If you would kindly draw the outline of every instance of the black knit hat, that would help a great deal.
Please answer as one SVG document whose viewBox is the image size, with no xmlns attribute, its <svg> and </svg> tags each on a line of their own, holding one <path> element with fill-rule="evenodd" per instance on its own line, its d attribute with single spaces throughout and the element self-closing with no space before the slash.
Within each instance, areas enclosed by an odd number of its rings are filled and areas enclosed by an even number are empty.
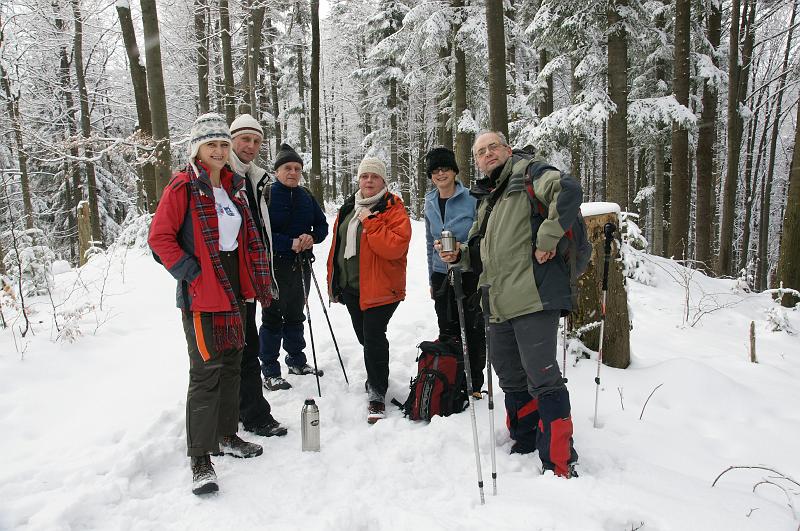
<svg viewBox="0 0 800 531">
<path fill-rule="evenodd" d="M 451 169 L 457 173 L 459 173 L 459 169 L 457 165 L 454 152 L 448 148 L 442 147 L 436 147 L 431 150 L 425 155 L 426 161 L 426 172 L 428 177 L 431 178 L 433 170 L 440 168 L 447 168 Z"/>
<path fill-rule="evenodd" d="M 289 162 L 296 162 L 303 166 L 303 160 L 293 148 L 284 142 L 280 147 L 275 158 L 273 166 L 273 170 L 277 170 L 282 165 Z"/>
</svg>

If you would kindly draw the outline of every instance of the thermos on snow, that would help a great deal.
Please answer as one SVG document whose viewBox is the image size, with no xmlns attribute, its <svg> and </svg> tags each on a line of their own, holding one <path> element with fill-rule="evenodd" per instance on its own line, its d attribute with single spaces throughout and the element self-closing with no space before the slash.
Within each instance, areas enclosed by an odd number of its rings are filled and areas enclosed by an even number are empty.
<svg viewBox="0 0 800 531">
<path fill-rule="evenodd" d="M 301 415 L 301 427 L 302 451 L 320 451 L 319 411 L 318 407 L 313 399 L 307 398 L 303 407 Z"/>
</svg>

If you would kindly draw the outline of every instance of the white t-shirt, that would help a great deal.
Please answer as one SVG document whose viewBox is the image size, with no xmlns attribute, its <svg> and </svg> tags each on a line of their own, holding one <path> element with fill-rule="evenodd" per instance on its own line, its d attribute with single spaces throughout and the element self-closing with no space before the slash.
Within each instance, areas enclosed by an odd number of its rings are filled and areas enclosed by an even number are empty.
<svg viewBox="0 0 800 531">
<path fill-rule="evenodd" d="M 219 250 L 224 251 L 232 251 L 238 248 L 238 244 L 237 238 L 242 221 L 241 215 L 223 187 L 214 187 L 215 204 L 218 218 L 219 230 Z"/>
</svg>

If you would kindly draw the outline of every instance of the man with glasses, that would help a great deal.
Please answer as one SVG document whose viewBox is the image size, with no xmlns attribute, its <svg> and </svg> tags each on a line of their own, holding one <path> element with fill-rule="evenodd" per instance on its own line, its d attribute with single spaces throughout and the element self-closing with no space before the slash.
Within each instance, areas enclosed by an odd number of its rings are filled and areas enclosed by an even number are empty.
<svg viewBox="0 0 800 531">
<path fill-rule="evenodd" d="M 577 217 L 582 199 L 581 185 L 569 176 L 551 168 L 531 177 L 531 186 L 536 200 L 532 200 L 526 187 L 526 172 L 532 161 L 526 154 L 513 152 L 502 133 L 486 130 L 477 135 L 472 151 L 477 167 L 485 176 L 475 182 L 471 193 L 479 199 L 477 218 L 470 231 L 467 244 L 458 244 L 455 252 L 438 252 L 444 262 L 458 264 L 467 270 L 480 271 L 479 285 L 489 284 L 490 315 L 489 338 L 493 365 L 504 393 L 510 433 L 513 440 L 512 453 L 528 453 L 538 449 L 544 470 L 566 478 L 577 476 L 575 466 L 578 457 L 573 447 L 571 412 L 569 394 L 556 359 L 557 324 L 561 313 L 572 310 L 569 269 L 563 256 L 568 244 L 564 236 Z M 542 209 L 532 208 L 535 201 L 541 202 Z"/>
</svg>

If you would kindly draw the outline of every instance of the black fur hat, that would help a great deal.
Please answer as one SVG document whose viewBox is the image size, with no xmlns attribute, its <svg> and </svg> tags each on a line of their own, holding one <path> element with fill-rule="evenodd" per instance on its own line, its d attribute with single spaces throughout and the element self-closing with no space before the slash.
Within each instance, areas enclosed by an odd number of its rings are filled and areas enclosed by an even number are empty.
<svg viewBox="0 0 800 531">
<path fill-rule="evenodd" d="M 425 155 L 426 161 L 426 173 L 430 179 L 432 175 L 432 171 L 438 168 L 448 168 L 454 170 L 458 175 L 459 171 L 455 157 L 455 153 L 450 149 L 443 147 L 436 147 L 431 150 Z"/>
</svg>

